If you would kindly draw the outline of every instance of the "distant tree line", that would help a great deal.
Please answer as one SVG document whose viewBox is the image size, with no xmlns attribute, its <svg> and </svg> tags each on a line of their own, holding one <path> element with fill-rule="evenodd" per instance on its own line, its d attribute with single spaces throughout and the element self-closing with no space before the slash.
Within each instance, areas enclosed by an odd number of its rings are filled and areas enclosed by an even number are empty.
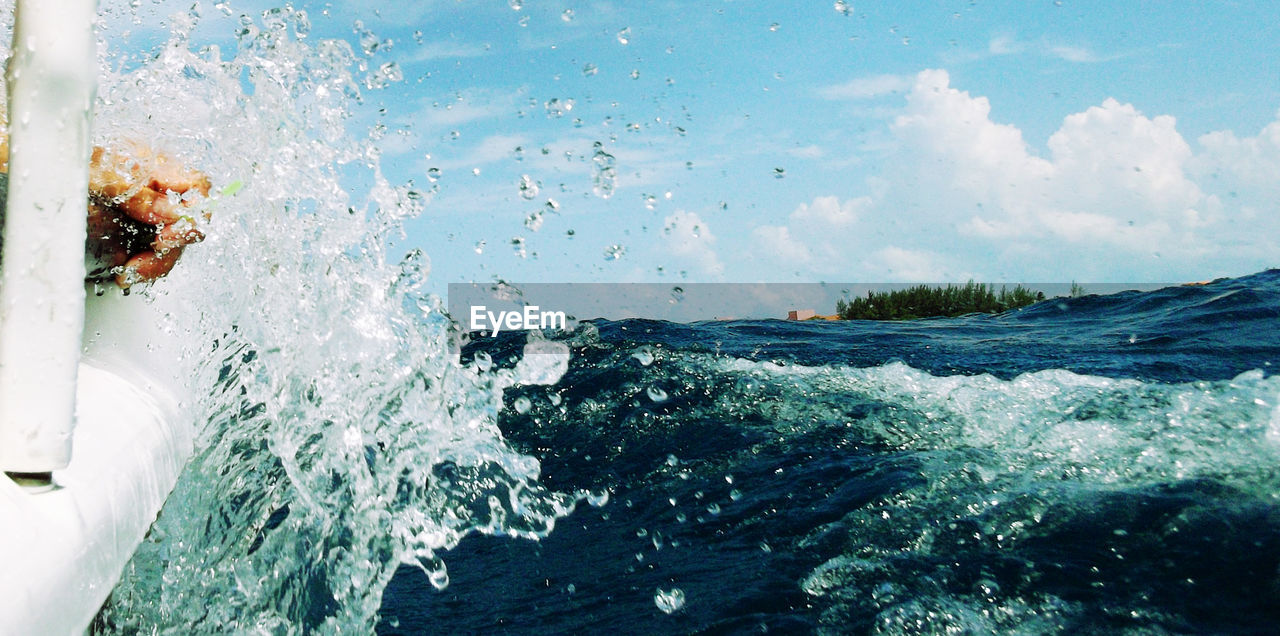
<svg viewBox="0 0 1280 636">
<path fill-rule="evenodd" d="M 944 287 L 918 285 L 908 289 L 884 292 L 869 291 L 865 298 L 855 298 L 848 301 L 838 300 L 836 306 L 838 317 L 849 320 L 908 320 L 929 317 L 951 317 L 974 313 L 997 313 L 1026 306 L 1045 299 L 1043 292 L 1033 291 L 1018 285 L 1011 289 L 1002 286 L 997 293 L 992 285 L 970 282 L 963 285 L 948 285 Z"/>
</svg>

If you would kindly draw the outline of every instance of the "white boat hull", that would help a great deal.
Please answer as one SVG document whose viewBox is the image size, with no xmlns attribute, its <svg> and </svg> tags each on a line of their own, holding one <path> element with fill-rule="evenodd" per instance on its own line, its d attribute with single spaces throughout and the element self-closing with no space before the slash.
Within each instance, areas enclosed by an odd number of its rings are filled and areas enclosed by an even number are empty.
<svg viewBox="0 0 1280 636">
<path fill-rule="evenodd" d="M 67 468 L 54 472 L 54 489 L 45 493 L 26 490 L 4 477 L 0 481 L 0 634 L 82 634 L 118 580 L 131 555 L 144 538 L 190 454 L 192 425 L 180 411 L 179 400 L 185 396 L 184 382 L 174 376 L 175 336 L 157 327 L 165 318 L 160 305 L 138 297 L 123 297 L 114 288 L 101 299 L 90 294 L 86 323 L 86 348 L 79 370 L 71 462 Z"/>
</svg>

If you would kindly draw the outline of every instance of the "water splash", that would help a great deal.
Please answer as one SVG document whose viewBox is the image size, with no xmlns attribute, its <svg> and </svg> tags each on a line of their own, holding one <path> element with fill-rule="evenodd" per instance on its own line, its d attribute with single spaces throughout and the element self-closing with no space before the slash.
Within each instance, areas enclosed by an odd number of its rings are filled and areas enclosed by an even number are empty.
<svg viewBox="0 0 1280 636">
<path fill-rule="evenodd" d="M 364 81 L 364 60 L 346 40 L 309 40 L 306 14 L 287 10 L 243 20 L 236 50 L 228 55 L 214 45 L 191 51 L 189 23 L 174 29 L 169 42 L 132 70 L 102 72 L 96 144 L 141 137 L 208 173 L 216 185 L 243 181 L 240 192 L 219 201 L 205 242 L 188 251 L 175 274 L 137 299 L 182 293 L 185 311 L 160 328 L 186 330 L 193 350 L 184 362 L 202 393 L 188 406 L 197 425 L 197 450 L 144 544 L 139 549 L 97 621 L 97 631 L 120 633 L 256 632 L 260 633 L 365 632 L 372 628 L 386 583 L 401 564 L 416 564 L 437 588 L 448 584 L 443 552 L 472 532 L 537 539 L 589 493 L 560 494 L 538 486 L 539 462 L 508 447 L 495 423 L 506 387 L 555 380 L 564 369 L 557 356 L 540 354 L 534 366 L 461 365 L 450 349 L 460 336 L 435 297 L 422 292 L 431 262 L 416 250 L 401 260 L 388 252 L 389 239 L 425 207 L 430 195 L 383 178 L 374 139 L 352 136 L 363 92 L 400 79 L 398 68 L 382 65 L 372 72 L 384 81 Z M 358 24 L 355 35 L 366 57 L 391 45 Z"/>
</svg>

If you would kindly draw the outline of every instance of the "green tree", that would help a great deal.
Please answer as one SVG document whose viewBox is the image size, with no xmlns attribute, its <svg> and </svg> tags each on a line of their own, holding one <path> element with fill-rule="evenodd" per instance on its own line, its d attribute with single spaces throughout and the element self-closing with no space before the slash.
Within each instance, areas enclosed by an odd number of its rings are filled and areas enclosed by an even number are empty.
<svg viewBox="0 0 1280 636">
<path fill-rule="evenodd" d="M 836 304 L 837 315 L 844 319 L 877 320 L 908 320 L 929 317 L 950 317 L 973 313 L 997 313 L 1026 306 L 1044 299 L 1044 294 L 1019 286 L 1010 289 L 1002 286 L 998 292 L 990 285 L 970 281 L 963 285 L 948 285 L 944 287 L 917 285 L 907 289 L 884 292 L 868 291 L 865 298 L 839 299 Z"/>
</svg>

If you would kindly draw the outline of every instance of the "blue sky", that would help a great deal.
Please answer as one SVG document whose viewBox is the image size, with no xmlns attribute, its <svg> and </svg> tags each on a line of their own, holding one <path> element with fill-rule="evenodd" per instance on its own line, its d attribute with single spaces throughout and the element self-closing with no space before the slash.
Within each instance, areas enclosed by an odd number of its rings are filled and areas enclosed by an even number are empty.
<svg viewBox="0 0 1280 636">
<path fill-rule="evenodd" d="M 371 69 L 394 62 L 399 80 L 366 92 L 358 127 L 385 124 L 381 162 L 387 178 L 437 190 L 423 214 L 409 222 L 395 249 L 422 248 L 432 259 L 432 286 L 497 278 L 520 282 L 883 282 L 1009 281 L 1176 282 L 1248 273 L 1280 264 L 1280 24 L 1270 3 L 1052 2 L 575 2 L 540 0 L 293 3 L 311 16 L 310 41 L 341 37 L 359 47 L 362 25 Z M 227 13 L 208 2 L 193 41 L 226 39 L 240 13 L 260 16 L 264 3 L 229 2 Z"/>
</svg>

